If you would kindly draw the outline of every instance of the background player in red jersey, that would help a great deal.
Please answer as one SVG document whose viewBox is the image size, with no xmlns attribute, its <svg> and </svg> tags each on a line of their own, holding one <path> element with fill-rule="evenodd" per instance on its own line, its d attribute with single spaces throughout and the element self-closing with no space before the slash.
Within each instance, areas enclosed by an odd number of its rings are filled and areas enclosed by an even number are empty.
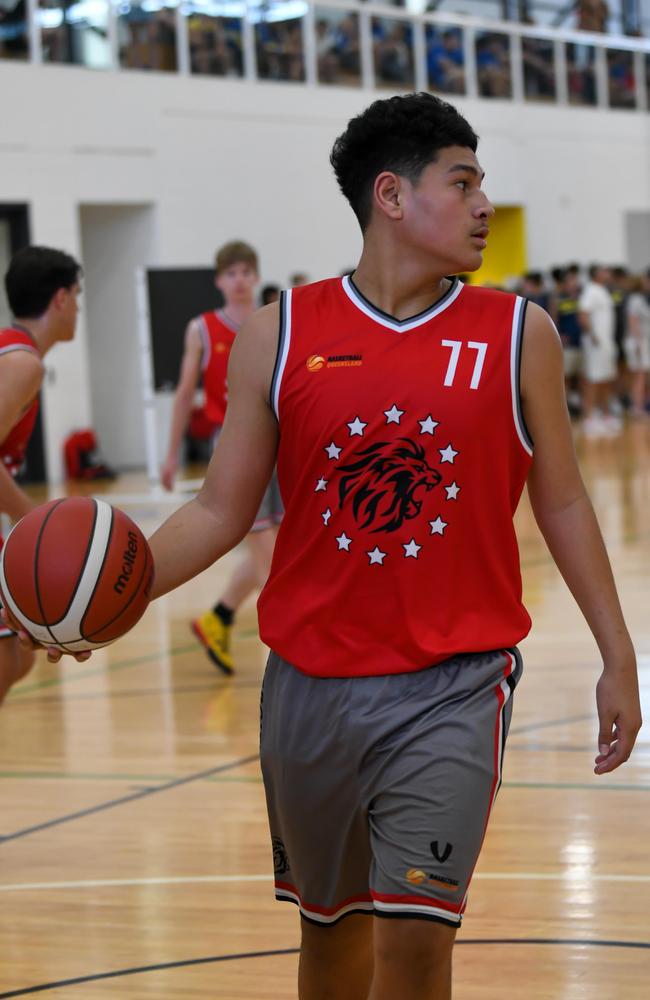
<svg viewBox="0 0 650 1000">
<path fill-rule="evenodd" d="M 36 505 L 13 479 L 21 467 L 38 412 L 38 396 L 44 373 L 42 358 L 58 341 L 68 341 L 73 338 L 77 319 L 81 267 L 71 256 L 59 250 L 34 246 L 18 251 L 12 258 L 5 280 L 8 302 L 15 319 L 11 326 L 0 331 L 0 512 L 16 522 Z M 15 632 L 0 622 L 0 703 L 4 699 L 9 687 L 28 672 L 34 661 L 34 650 L 17 642 Z"/>
<path fill-rule="evenodd" d="M 277 897 L 299 903 L 301 918 L 300 1000 L 450 1000 L 452 945 L 500 779 L 502 756 L 521 660 L 515 646 L 530 624 L 523 605 L 512 516 L 525 480 L 542 533 L 599 646 L 604 666 L 596 691 L 599 719 L 597 775 L 613 771 L 630 756 L 641 722 L 634 650 L 624 622 L 600 532 L 577 467 L 565 402 L 561 344 L 548 314 L 518 297 L 462 284 L 446 276 L 479 269 L 493 210 L 483 190 L 476 135 L 455 109 L 427 93 L 379 100 L 349 124 L 332 151 L 336 176 L 364 231 L 364 251 L 353 275 L 295 289 L 251 318 L 235 341 L 229 371 L 229 405 L 224 428 L 200 494 L 173 515 L 153 536 L 157 597 L 208 567 L 247 533 L 276 460 L 287 510 L 260 608 L 261 635 L 272 647 L 263 687 L 261 757 L 272 833 Z"/>
<path fill-rule="evenodd" d="M 203 379 L 206 416 L 220 434 L 225 415 L 228 393 L 226 380 L 228 359 L 237 331 L 255 310 L 254 293 L 259 280 L 258 258 L 254 248 L 242 241 L 232 241 L 220 248 L 215 256 L 215 283 L 225 299 L 223 308 L 193 318 L 187 326 L 180 376 L 175 395 L 167 456 L 161 472 L 161 480 L 167 491 L 173 488 L 182 440 L 187 428 L 199 379 Z M 215 665 L 228 674 L 233 672 L 233 660 L 229 645 L 235 612 L 254 589 L 263 586 L 268 576 L 277 529 L 282 513 L 277 482 L 271 481 L 248 537 L 248 553 L 237 566 L 226 589 L 213 608 L 192 622 L 192 629 Z"/>
</svg>

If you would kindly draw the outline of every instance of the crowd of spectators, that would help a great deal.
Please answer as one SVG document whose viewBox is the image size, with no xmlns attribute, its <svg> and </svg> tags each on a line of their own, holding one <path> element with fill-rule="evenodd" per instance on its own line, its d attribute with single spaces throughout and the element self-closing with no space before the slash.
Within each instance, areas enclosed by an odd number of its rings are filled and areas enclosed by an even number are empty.
<svg viewBox="0 0 650 1000">
<path fill-rule="evenodd" d="M 545 309 L 554 320 L 563 344 L 567 398 L 570 411 L 574 417 L 582 417 L 582 431 L 587 438 L 614 437 L 620 433 L 622 426 L 621 416 L 626 413 L 633 419 L 650 419 L 650 268 L 644 273 L 632 274 L 626 268 L 594 264 L 584 271 L 577 263 L 552 268 L 547 276 L 538 271 L 523 275 L 517 290 L 525 297 Z"/>
</svg>

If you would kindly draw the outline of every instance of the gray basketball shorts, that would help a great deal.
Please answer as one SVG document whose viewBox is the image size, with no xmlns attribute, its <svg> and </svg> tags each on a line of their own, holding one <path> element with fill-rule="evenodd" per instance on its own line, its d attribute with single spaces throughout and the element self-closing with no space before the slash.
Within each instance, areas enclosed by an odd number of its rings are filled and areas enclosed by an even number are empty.
<svg viewBox="0 0 650 1000">
<path fill-rule="evenodd" d="M 274 469 L 273 475 L 267 487 L 254 523 L 250 532 L 256 532 L 264 530 L 280 523 L 284 514 L 284 509 L 280 493 L 277 477 L 277 473 Z"/>
<path fill-rule="evenodd" d="M 512 713 L 512 695 L 523 670 L 519 650 L 513 649 L 458 655 L 430 668 L 404 674 L 350 678 L 317 678 L 302 673 L 271 651 L 262 688 L 261 725 L 261 758 L 273 851 L 276 899 L 296 902 L 304 918 L 326 926 L 355 911 L 383 917 L 427 918 L 458 927 L 466 906 L 468 889 L 500 783 L 505 742 Z"/>
</svg>

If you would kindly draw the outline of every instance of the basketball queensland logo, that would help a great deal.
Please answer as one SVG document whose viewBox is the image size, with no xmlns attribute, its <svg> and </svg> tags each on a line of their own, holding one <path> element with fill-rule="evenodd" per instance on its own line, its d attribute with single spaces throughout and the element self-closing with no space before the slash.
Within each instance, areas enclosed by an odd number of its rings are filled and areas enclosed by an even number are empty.
<svg viewBox="0 0 650 1000">
<path fill-rule="evenodd" d="M 376 421 L 371 414 L 357 414 L 340 428 L 323 448 L 324 453 L 322 471 L 313 488 L 318 503 L 322 528 L 332 533 L 332 542 L 340 553 L 357 554 L 370 566 L 384 566 L 396 559 L 418 559 L 430 546 L 439 544 L 450 524 L 462 490 L 457 471 L 462 456 L 447 436 L 442 436 L 440 422 L 430 413 L 408 413 L 406 407 L 393 403 Z"/>
<path fill-rule="evenodd" d="M 330 355 L 326 358 L 319 355 L 312 355 L 307 358 L 306 362 L 306 366 L 309 371 L 314 372 L 319 371 L 325 367 L 329 369 L 336 368 L 353 368 L 360 367 L 363 363 L 363 356 L 360 354 L 346 354 L 344 355 Z"/>
</svg>

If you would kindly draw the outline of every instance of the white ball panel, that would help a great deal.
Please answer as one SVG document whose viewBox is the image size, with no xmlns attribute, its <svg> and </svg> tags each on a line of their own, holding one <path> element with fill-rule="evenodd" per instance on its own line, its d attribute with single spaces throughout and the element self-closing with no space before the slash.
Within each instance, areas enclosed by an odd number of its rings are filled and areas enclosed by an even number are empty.
<svg viewBox="0 0 650 1000">
<path fill-rule="evenodd" d="M 97 512 L 94 531 L 89 553 L 75 595 L 68 611 L 64 618 L 56 624 L 57 635 L 73 632 L 79 634 L 79 627 L 93 594 L 105 557 L 110 537 L 113 517 L 112 507 L 106 502 L 93 498 Z"/>
</svg>

